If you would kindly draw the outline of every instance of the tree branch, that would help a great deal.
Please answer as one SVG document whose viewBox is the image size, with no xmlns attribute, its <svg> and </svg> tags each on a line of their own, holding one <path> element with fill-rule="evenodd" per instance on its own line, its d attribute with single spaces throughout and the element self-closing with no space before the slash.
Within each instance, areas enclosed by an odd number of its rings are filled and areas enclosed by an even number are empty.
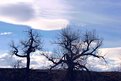
<svg viewBox="0 0 121 81">
<path fill-rule="evenodd" d="M 13 49 L 12 54 L 17 56 L 20 57 L 26 57 L 26 55 L 19 55 L 18 52 L 19 52 L 18 49 L 14 44 L 14 42 L 11 42 L 13 43 L 9 46 Z"/>
</svg>

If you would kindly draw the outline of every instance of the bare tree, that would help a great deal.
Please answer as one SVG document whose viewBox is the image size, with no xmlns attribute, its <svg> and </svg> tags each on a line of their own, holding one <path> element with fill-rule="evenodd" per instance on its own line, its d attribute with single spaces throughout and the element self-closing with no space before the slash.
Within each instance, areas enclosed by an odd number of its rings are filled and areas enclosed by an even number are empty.
<svg viewBox="0 0 121 81">
<path fill-rule="evenodd" d="M 61 51 L 62 52 L 59 52 L 61 56 L 58 57 L 60 58 L 56 58 L 56 54 L 55 57 L 51 57 L 46 54 L 43 54 L 44 56 L 54 64 L 50 69 L 52 69 L 59 65 L 66 65 L 67 73 L 69 81 L 74 81 L 74 71 L 77 70 L 82 70 L 82 69 L 88 72 L 89 74 L 89 71 L 87 67 L 85 66 L 85 62 L 88 57 L 93 56 L 91 57 L 103 58 L 103 57 L 98 55 L 97 51 L 98 49 L 102 44 L 102 41 L 98 36 L 97 37 L 95 32 L 92 32 L 88 31 L 81 35 L 80 31 L 74 31 L 73 29 L 69 28 L 64 28 L 66 29 L 62 29 L 62 30 L 59 34 L 56 42 L 55 43 Z"/>
<path fill-rule="evenodd" d="M 12 66 L 14 68 L 23 68 L 23 65 L 22 60 L 17 60 L 16 62 L 12 63 L 11 67 Z"/>
<path fill-rule="evenodd" d="M 27 62 L 26 65 L 26 69 L 29 70 L 30 68 L 30 55 L 31 53 L 36 51 L 37 50 L 41 50 L 42 48 L 42 42 L 38 33 L 33 31 L 32 29 L 28 29 L 30 30 L 26 31 L 27 35 L 27 39 L 26 37 L 25 40 L 20 41 L 19 45 L 20 43 L 20 46 L 15 46 L 14 42 L 11 43 L 10 46 L 12 49 L 11 51 L 13 55 L 15 55 L 22 58 L 26 58 Z"/>
</svg>

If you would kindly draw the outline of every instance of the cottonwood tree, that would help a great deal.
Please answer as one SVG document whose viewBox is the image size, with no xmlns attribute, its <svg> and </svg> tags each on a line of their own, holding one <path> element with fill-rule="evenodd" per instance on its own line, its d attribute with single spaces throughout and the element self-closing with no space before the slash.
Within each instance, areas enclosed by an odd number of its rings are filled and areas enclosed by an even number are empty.
<svg viewBox="0 0 121 81">
<path fill-rule="evenodd" d="M 56 54 L 53 58 L 51 55 L 51 57 L 46 54 L 43 54 L 46 58 L 52 62 L 53 64 L 50 69 L 52 69 L 56 67 L 56 66 L 63 65 L 61 66 L 66 65 L 67 72 L 68 78 L 69 81 L 75 81 L 74 78 L 74 71 L 78 70 L 78 71 L 83 69 L 84 70 L 88 72 L 89 74 L 89 71 L 87 67 L 85 66 L 85 62 L 87 58 L 91 56 L 94 57 L 99 58 L 103 58 L 103 56 L 99 56 L 97 52 L 98 48 L 102 45 L 102 39 L 101 39 L 97 36 L 95 32 L 87 31 L 83 34 L 81 34 L 79 30 L 75 31 L 73 29 L 69 28 L 64 28 L 66 29 L 62 29 L 60 33 L 59 33 L 56 42 L 55 40 L 55 45 L 56 43 L 58 47 L 61 52 L 59 52 L 59 58 L 56 58 Z"/>
<path fill-rule="evenodd" d="M 42 42 L 39 34 L 31 29 L 30 28 L 27 32 L 26 30 L 27 36 L 25 39 L 25 40 L 20 41 L 19 45 L 20 44 L 19 46 L 16 46 L 14 42 L 11 43 L 10 46 L 12 49 L 11 51 L 13 55 L 15 55 L 22 58 L 26 58 L 27 63 L 26 64 L 26 69 L 29 70 L 30 68 L 30 54 L 36 51 L 37 50 L 41 50 L 42 48 Z"/>
</svg>

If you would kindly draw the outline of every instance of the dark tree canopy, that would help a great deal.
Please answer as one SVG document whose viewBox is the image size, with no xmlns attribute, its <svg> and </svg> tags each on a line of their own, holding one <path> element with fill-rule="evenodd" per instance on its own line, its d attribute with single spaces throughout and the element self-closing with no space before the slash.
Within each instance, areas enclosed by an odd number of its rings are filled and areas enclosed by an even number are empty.
<svg viewBox="0 0 121 81">
<path fill-rule="evenodd" d="M 73 29 L 69 28 L 64 28 L 66 29 L 62 29 L 62 31 L 58 34 L 57 41 L 55 43 L 59 48 L 59 50 L 61 50 L 60 54 L 62 55 L 58 58 L 54 57 L 49 57 L 48 55 L 44 54 L 43 55 L 54 64 L 51 68 L 51 69 L 59 65 L 66 65 L 67 70 L 69 75 L 70 75 L 70 80 L 73 81 L 73 71 L 76 70 L 80 70 L 84 69 L 89 72 L 88 68 L 85 66 L 84 62 L 88 57 L 93 56 L 91 57 L 103 58 L 103 57 L 98 55 L 97 51 L 98 49 L 102 44 L 102 40 L 97 36 L 95 32 L 91 31 L 87 31 L 83 34 L 79 31 L 74 31 Z"/>
<path fill-rule="evenodd" d="M 15 55 L 19 57 L 23 57 L 24 59 L 24 56 L 27 60 L 26 67 L 28 70 L 30 67 L 30 55 L 31 53 L 36 51 L 37 50 L 41 50 L 42 48 L 42 42 L 40 38 L 40 35 L 36 32 L 31 29 L 30 28 L 27 32 L 26 30 L 27 35 L 27 39 L 26 37 L 25 40 L 20 41 L 19 45 L 20 44 L 21 45 L 17 46 L 15 45 L 13 41 L 10 45 L 10 47 L 13 49 L 11 51 L 13 55 Z"/>
</svg>

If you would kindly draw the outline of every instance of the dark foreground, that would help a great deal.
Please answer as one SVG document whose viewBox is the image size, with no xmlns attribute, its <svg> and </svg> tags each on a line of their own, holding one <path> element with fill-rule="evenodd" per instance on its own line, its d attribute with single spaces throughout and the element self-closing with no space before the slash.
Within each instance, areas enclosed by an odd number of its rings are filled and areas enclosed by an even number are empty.
<svg viewBox="0 0 121 81">
<path fill-rule="evenodd" d="M 29 81 L 66 81 L 66 76 L 65 78 L 66 71 L 60 70 L 54 70 L 51 72 L 50 72 L 47 70 L 30 70 L 29 77 Z M 26 78 L 26 70 L 24 69 L 5 69 L 1 68 L 0 71 L 0 81 L 27 81 L 25 80 Z M 92 81 L 121 81 L 121 72 L 91 72 L 92 77 Z M 90 81 L 90 78 L 86 72 L 78 72 L 74 74 L 76 75 L 76 77 L 75 81 Z"/>
</svg>

